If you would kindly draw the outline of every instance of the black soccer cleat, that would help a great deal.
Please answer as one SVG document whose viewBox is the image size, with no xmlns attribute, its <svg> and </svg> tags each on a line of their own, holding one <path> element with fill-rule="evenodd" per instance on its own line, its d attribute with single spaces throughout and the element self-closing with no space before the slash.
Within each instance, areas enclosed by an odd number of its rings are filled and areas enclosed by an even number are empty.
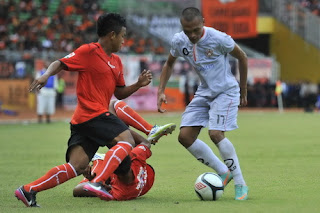
<svg viewBox="0 0 320 213">
<path fill-rule="evenodd" d="M 40 207 L 36 202 L 36 192 L 32 190 L 29 192 L 26 191 L 23 186 L 20 186 L 19 188 L 15 190 L 15 197 L 19 200 L 20 200 L 28 207 Z"/>
</svg>

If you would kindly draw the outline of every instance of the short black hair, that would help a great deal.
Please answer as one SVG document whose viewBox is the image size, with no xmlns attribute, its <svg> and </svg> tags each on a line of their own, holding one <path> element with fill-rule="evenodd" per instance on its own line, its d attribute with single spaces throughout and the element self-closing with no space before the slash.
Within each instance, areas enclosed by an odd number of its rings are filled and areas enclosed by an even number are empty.
<svg viewBox="0 0 320 213">
<path fill-rule="evenodd" d="M 189 8 L 185 8 L 182 12 L 181 17 L 182 18 L 189 22 L 190 21 L 191 21 L 195 18 L 197 17 L 198 18 L 202 19 L 203 17 L 199 9 L 194 7 L 187 7 Z"/>
<path fill-rule="evenodd" d="M 105 13 L 100 16 L 97 21 L 97 35 L 100 37 L 102 37 L 113 31 L 117 34 L 119 34 L 122 28 L 122 27 L 126 27 L 126 19 L 119 14 L 115 13 Z"/>
<path fill-rule="evenodd" d="M 125 157 L 118 167 L 114 172 L 114 174 L 119 175 L 124 175 L 128 173 L 130 169 L 131 165 L 131 159 L 129 155 Z"/>
</svg>

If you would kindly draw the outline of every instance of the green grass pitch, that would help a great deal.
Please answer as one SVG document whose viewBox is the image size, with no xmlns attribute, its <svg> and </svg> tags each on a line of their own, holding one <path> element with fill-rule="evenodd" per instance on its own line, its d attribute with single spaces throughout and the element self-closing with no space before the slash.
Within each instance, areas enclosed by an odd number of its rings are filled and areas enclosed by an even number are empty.
<svg viewBox="0 0 320 213">
<path fill-rule="evenodd" d="M 82 178 L 78 177 L 52 189 L 37 194 L 37 201 L 42 207 L 38 209 L 28 209 L 14 197 L 14 190 L 21 185 L 28 183 L 43 175 L 48 169 L 65 162 L 65 152 L 69 135 L 69 124 L 65 122 L 58 122 L 50 124 L 34 124 L 0 125 L 0 163 L 1 167 L 0 182 L 0 212 L 118 212 L 198 212 L 224 212 L 318 212 L 320 208 L 320 186 L 319 182 L 320 170 L 320 117 L 320 113 L 286 112 L 282 114 L 275 112 L 240 111 L 238 118 L 239 129 L 225 134 L 233 143 L 236 149 L 244 176 L 250 190 L 248 201 L 235 201 L 233 181 L 226 187 L 223 197 L 217 201 L 199 201 L 193 189 L 195 179 L 202 173 L 212 170 L 196 161 L 177 141 L 178 131 L 161 139 L 159 143 L 152 147 L 153 155 L 148 161 L 156 170 L 156 180 L 153 188 L 144 196 L 135 200 L 119 202 L 115 201 L 106 202 L 96 198 L 72 198 L 72 189 Z M 165 114 L 142 114 L 151 123 L 163 124 L 173 122 L 180 124 L 180 114 L 169 113 Z M 200 139 L 206 141 L 216 154 L 220 156 L 215 146 L 211 143 L 207 134 L 207 128 L 201 132 Z M 99 151 L 107 151 L 104 147 Z"/>
</svg>

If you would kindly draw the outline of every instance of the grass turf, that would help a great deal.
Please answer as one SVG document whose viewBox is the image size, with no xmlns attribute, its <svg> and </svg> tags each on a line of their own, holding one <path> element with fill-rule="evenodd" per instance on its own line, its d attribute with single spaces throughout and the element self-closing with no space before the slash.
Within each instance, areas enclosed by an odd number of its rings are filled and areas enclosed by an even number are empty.
<svg viewBox="0 0 320 213">
<path fill-rule="evenodd" d="M 291 112 L 280 114 L 276 112 L 260 112 L 240 111 L 238 121 L 240 129 L 225 134 L 233 143 L 236 149 L 244 176 L 250 190 L 248 201 L 235 201 L 233 181 L 228 185 L 222 198 L 217 201 L 200 201 L 195 194 L 193 187 L 195 179 L 202 173 L 212 170 L 196 161 L 177 141 L 178 129 L 171 135 L 162 138 L 158 144 L 152 147 L 153 155 L 148 161 L 156 170 L 156 180 L 153 188 L 144 196 L 135 200 L 120 202 L 115 201 L 107 202 L 94 198 L 72 198 L 72 188 L 81 180 L 80 176 L 52 189 L 37 194 L 37 201 L 43 207 L 39 209 L 27 209 L 22 202 L 18 202 L 14 196 L 14 190 L 19 186 L 30 182 L 41 176 L 52 167 L 64 163 L 65 153 L 69 136 L 69 123 L 61 122 L 49 124 L 0 125 L 0 163 L 1 167 L 0 184 L 0 212 L 7 212 L 136 212 L 259 212 L 317 212 L 320 207 L 320 186 L 317 181 L 320 174 L 319 166 L 320 134 L 320 114 L 313 113 Z M 180 124 L 180 114 L 145 114 L 144 117 L 151 123 L 162 124 L 172 122 Z M 221 156 L 215 146 L 211 143 L 207 134 L 206 128 L 201 133 L 199 138 L 207 142 L 217 155 Z M 108 150 L 101 147 L 100 151 Z"/>
</svg>

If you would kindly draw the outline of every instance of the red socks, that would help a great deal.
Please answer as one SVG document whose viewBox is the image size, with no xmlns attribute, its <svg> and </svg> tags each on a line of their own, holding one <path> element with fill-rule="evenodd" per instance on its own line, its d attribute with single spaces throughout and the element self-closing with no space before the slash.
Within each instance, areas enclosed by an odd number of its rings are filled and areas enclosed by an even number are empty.
<svg viewBox="0 0 320 213">
<path fill-rule="evenodd" d="M 45 175 L 33 182 L 26 185 L 24 185 L 24 189 L 29 192 L 31 190 L 38 192 L 48 189 L 52 188 L 64 182 L 77 176 L 77 174 L 75 170 L 71 164 L 68 163 L 55 167 L 48 171 Z"/>
<path fill-rule="evenodd" d="M 113 146 L 106 154 L 102 165 L 97 167 L 95 170 L 96 174 L 96 177 L 90 182 L 100 182 L 104 183 L 111 175 L 117 168 L 125 157 L 130 153 L 132 149 L 132 145 L 130 143 L 121 141 L 116 144 L 118 145 Z"/>
<path fill-rule="evenodd" d="M 138 130 L 143 132 L 147 135 L 148 135 L 153 126 L 153 125 L 150 124 L 145 120 L 135 111 L 126 104 L 125 102 L 121 101 L 117 101 L 116 103 L 115 101 L 114 108 L 116 113 L 118 117 L 128 125 L 133 127 Z"/>
</svg>

